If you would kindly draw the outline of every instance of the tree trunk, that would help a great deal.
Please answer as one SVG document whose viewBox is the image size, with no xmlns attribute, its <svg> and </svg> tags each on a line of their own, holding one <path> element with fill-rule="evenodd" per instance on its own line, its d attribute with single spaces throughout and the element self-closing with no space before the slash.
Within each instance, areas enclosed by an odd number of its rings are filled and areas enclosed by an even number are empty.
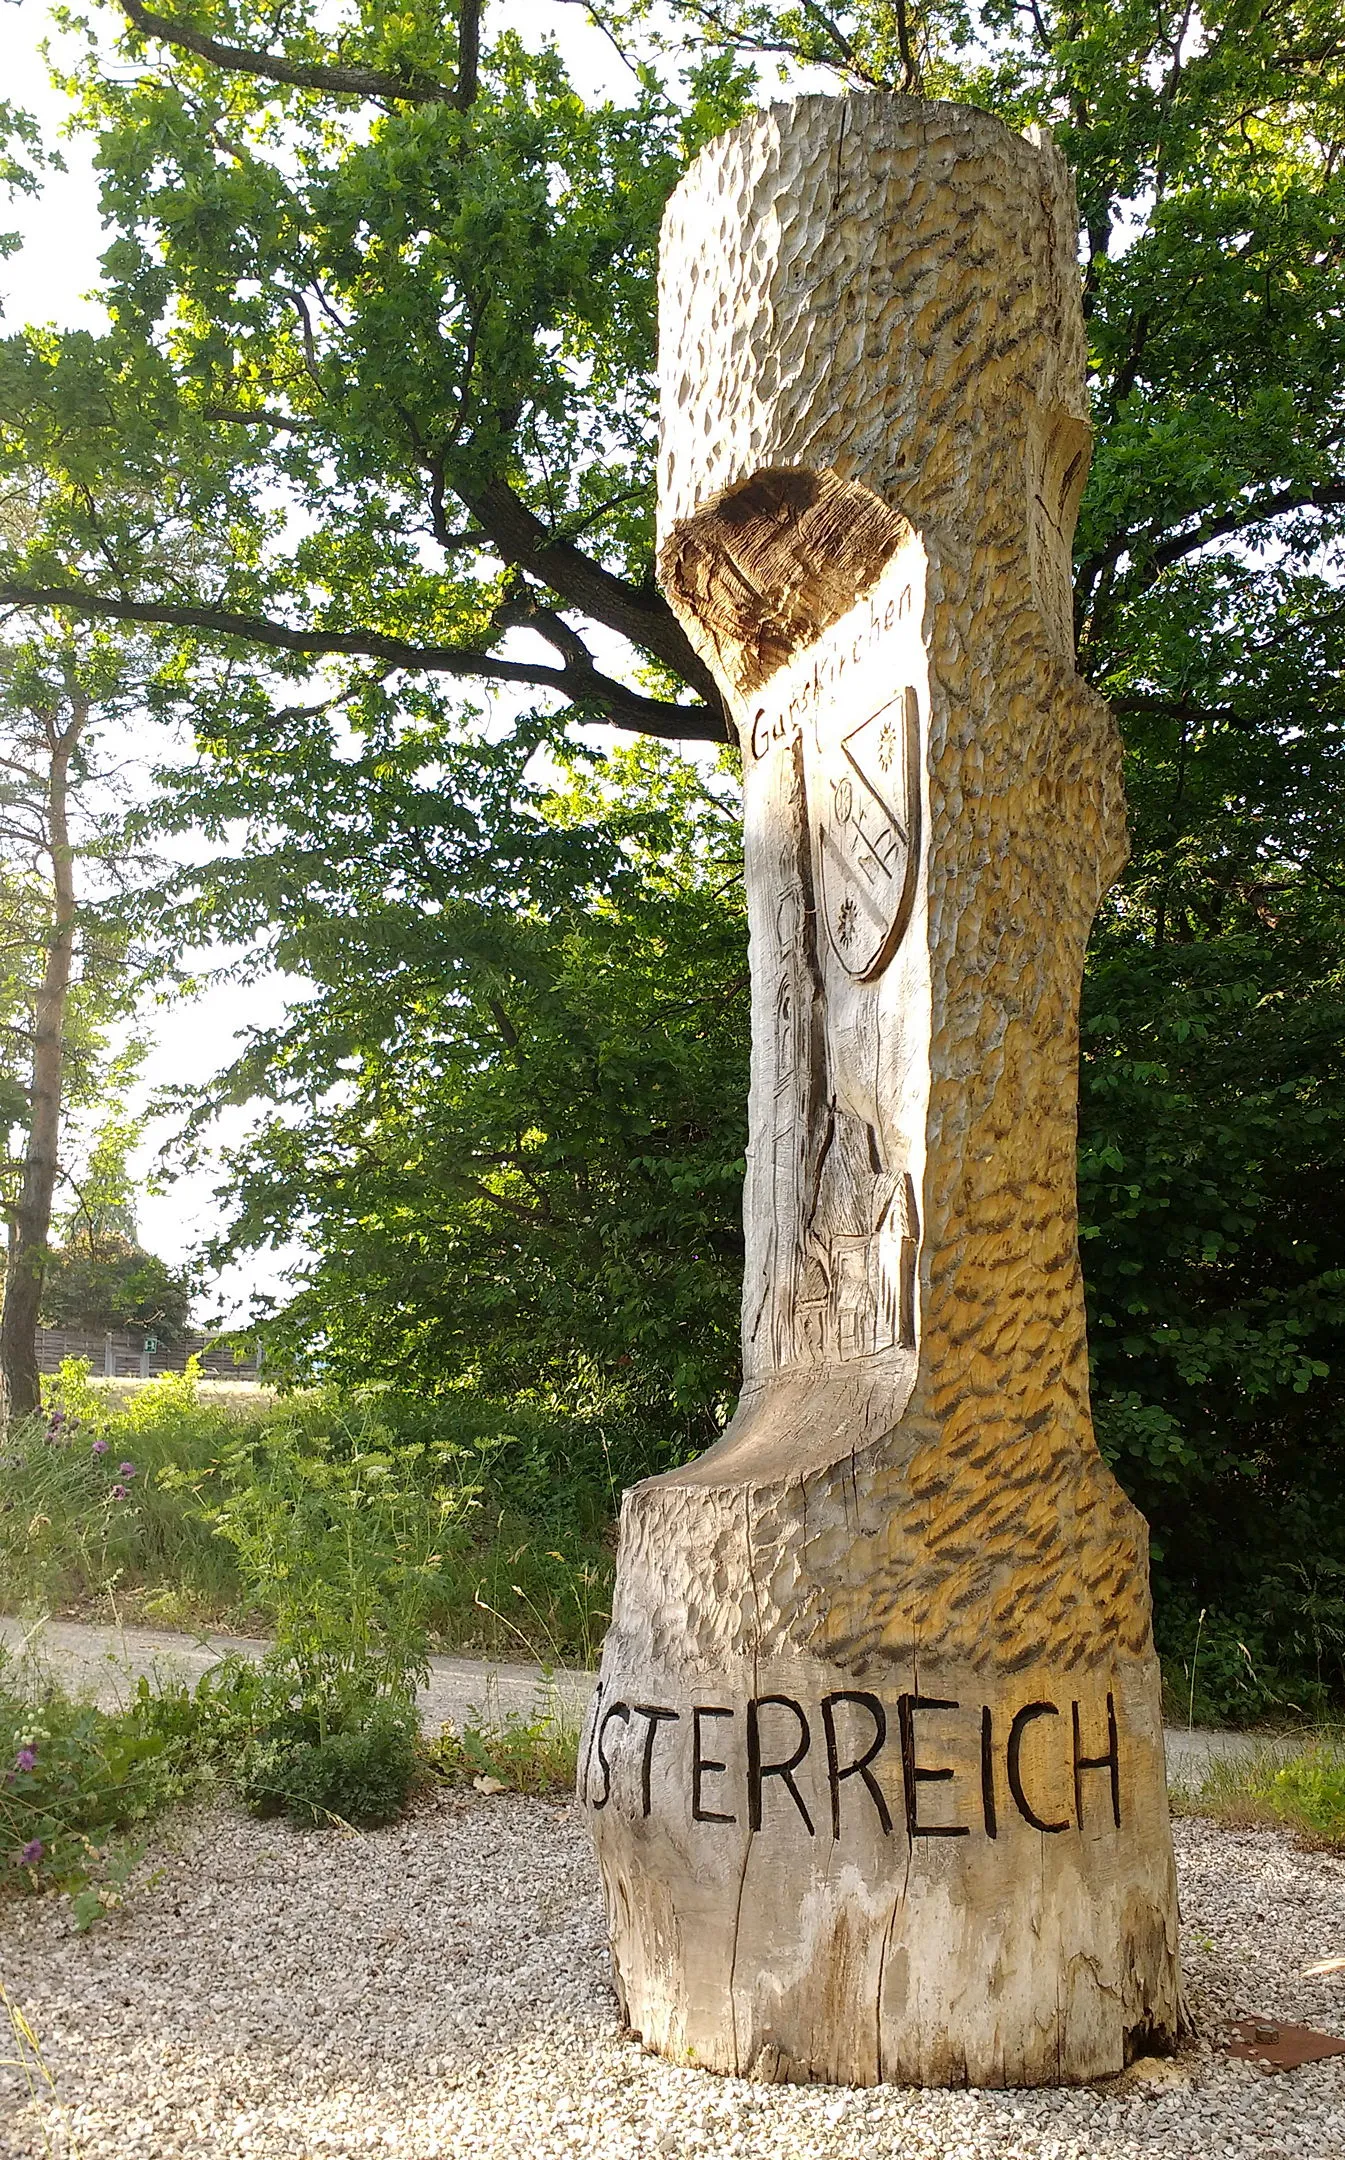
<svg viewBox="0 0 1345 2160">
<path fill-rule="evenodd" d="M 72 718 L 64 731 L 49 726 L 46 820 L 53 893 L 51 928 L 42 978 L 35 1001 L 29 1126 L 20 1195 L 12 1222 L 0 1322 L 0 1416 L 6 1422 L 29 1415 L 39 1407 L 40 1391 L 36 1339 L 56 1178 L 63 1085 L 63 1042 L 75 936 L 75 897 L 68 820 L 69 761 L 88 717 L 88 701 L 78 691 L 71 693 Z"/>
<path fill-rule="evenodd" d="M 612 1626 L 579 1767 L 604 1879 L 617 1980 L 630 2024 L 673 2059 L 770 2078 L 1025 2086 L 1105 2077 L 1180 2029 L 1176 1902 L 1143 1524 L 1098 1456 L 1091 1427 L 1075 1197 L 1078 995 L 1089 923 L 1126 850 L 1119 749 L 1105 706 L 1073 671 L 1069 549 L 1089 444 L 1072 185 L 1056 150 L 967 108 L 868 94 L 772 107 L 705 150 L 669 205 L 662 255 L 661 569 L 673 605 L 726 691 L 743 744 L 753 1016 L 742 1405 L 705 1457 L 626 1495 Z"/>
</svg>

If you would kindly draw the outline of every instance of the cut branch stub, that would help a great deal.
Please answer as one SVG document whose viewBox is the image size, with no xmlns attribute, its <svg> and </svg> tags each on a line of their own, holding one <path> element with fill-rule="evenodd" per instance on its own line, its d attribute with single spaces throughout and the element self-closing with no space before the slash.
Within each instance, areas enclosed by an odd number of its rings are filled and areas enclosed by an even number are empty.
<svg viewBox="0 0 1345 2160">
<path fill-rule="evenodd" d="M 662 260 L 660 519 L 664 584 L 689 638 L 718 677 L 743 748 L 753 1031 L 741 1405 L 706 1456 L 625 1496 L 613 1617 L 579 1768 L 604 1876 L 616 1974 L 629 2021 L 652 2047 L 726 2071 L 846 2082 L 1037 2084 L 1107 2076 L 1143 2047 L 1171 2045 L 1181 2023 L 1175 1894 L 1143 1525 L 1099 1458 L 1092 1434 L 1075 1200 L 1078 993 L 1088 926 L 1126 847 L 1118 745 L 1106 709 L 1072 667 L 1069 550 L 1088 446 L 1072 188 L 1057 152 L 964 108 L 880 95 L 772 107 L 706 149 L 668 206 Z"/>
</svg>

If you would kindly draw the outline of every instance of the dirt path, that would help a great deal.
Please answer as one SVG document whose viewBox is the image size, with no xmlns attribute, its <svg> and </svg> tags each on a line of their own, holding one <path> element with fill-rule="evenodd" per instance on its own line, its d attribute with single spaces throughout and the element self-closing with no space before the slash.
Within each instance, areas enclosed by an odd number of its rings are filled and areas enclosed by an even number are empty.
<svg viewBox="0 0 1345 2160">
<path fill-rule="evenodd" d="M 200 1636 L 139 1626 L 115 1628 L 57 1619 L 47 1620 L 29 1637 L 16 1619 L 0 1617 L 0 1644 L 17 1654 L 26 1641 L 29 1655 L 69 1693 L 88 1696 L 109 1709 L 127 1700 L 140 1676 L 176 1678 L 191 1684 L 229 1652 L 258 1659 L 268 1647 L 264 1640 L 244 1637 Z M 582 1719 L 594 1681 L 591 1674 L 566 1670 L 548 1674 L 538 1665 L 498 1663 L 462 1657 L 435 1657 L 428 1686 L 418 1696 L 422 1722 L 432 1731 L 445 1722 L 460 1724 L 471 1709 L 495 1717 L 512 1712 L 528 1715 L 540 1702 L 577 1721 Z"/>
<path fill-rule="evenodd" d="M 109 1709 L 126 1700 L 140 1676 L 173 1676 L 191 1683 L 229 1652 L 260 1658 L 268 1645 L 257 1637 L 201 1636 L 137 1626 L 118 1629 L 65 1620 L 47 1620 L 29 1642 L 30 1653 L 69 1693 L 88 1695 Z M 431 1679 L 418 1698 L 425 1729 L 435 1731 L 446 1721 L 459 1726 L 471 1710 L 493 1718 L 512 1713 L 527 1715 L 542 1706 L 578 1724 L 586 1710 L 595 1675 L 565 1668 L 548 1673 L 541 1666 L 442 1655 L 431 1660 Z M 1252 1755 L 1268 1735 L 1170 1727 L 1165 1734 L 1169 1781 L 1198 1787 L 1211 1760 Z M 0 1644 L 17 1651 L 26 1638 L 18 1620 L 0 1616 Z"/>
</svg>

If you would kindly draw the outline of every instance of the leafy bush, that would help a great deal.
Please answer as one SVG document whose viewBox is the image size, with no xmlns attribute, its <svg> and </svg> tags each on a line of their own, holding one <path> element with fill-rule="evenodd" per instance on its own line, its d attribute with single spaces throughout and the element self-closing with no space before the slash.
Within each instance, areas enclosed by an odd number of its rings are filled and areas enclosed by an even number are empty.
<svg viewBox="0 0 1345 2160">
<path fill-rule="evenodd" d="M 1174 1722 L 1207 1725 L 1244 1725 L 1326 1720 L 1341 1696 L 1338 1565 L 1328 1554 L 1289 1564 L 1262 1549 L 1263 1568 L 1258 1578 L 1245 1550 L 1231 1551 L 1224 1575 L 1225 1606 L 1198 1609 L 1188 1586 L 1168 1580 L 1160 1565 L 1155 1567 L 1155 1634 L 1164 1669 L 1168 1713 Z M 1269 1544 L 1279 1526 L 1271 1524 Z M 1304 1550 L 1310 1533 L 1304 1524 Z"/>
<path fill-rule="evenodd" d="M 1345 1844 L 1345 1756 L 1337 1749 L 1318 1749 L 1297 1760 L 1290 1760 L 1271 1773 L 1267 1787 L 1269 1803 L 1284 1820 L 1297 1824 L 1314 1836 L 1329 1840 L 1333 1844 Z"/>
<path fill-rule="evenodd" d="M 1345 1375 L 1345 1017 L 1338 927 L 1282 867 L 1273 885 L 1274 938 L 1264 939 L 1249 916 L 1218 937 L 1155 942 L 1137 921 L 1136 894 L 1165 890 L 1173 862 L 1161 849 L 1147 856 L 1141 820 L 1126 899 L 1109 903 L 1094 937 L 1084 995 L 1080 1154 L 1080 1206 L 1098 1442 L 1151 1525 L 1157 1637 L 1169 1671 L 1190 1677 L 1202 1609 L 1206 1615 L 1194 1677 L 1205 1716 L 1245 1721 L 1293 1706 L 1316 1716 L 1345 1696 L 1345 1466 L 1342 1379 Z M 1206 805 L 1212 856 L 1226 861 L 1230 802 L 1216 788 Z"/>
<path fill-rule="evenodd" d="M 73 1702 L 34 1672 L 0 1654 L 0 1829 L 0 1891 L 58 1889 L 68 1892 L 76 1925 L 84 1929 L 118 1903 L 145 1850 L 144 1831 L 165 1808 L 228 1787 L 259 1816 L 284 1815 L 302 1827 L 373 1827 L 395 1819 L 426 1780 L 535 1794 L 570 1791 L 574 1782 L 578 1735 L 574 1721 L 544 1697 L 531 1717 L 474 1714 L 459 1734 L 446 1727 L 437 1743 L 423 1742 L 413 1701 L 381 1692 L 375 1670 L 347 1664 L 343 1701 L 304 1699 L 293 1665 L 279 1652 L 261 1661 L 227 1658 L 190 1690 L 179 1684 L 155 1690 L 142 1678 L 128 1707 L 112 1712 Z"/>
<path fill-rule="evenodd" d="M 188 1796 L 200 1782 L 193 1714 L 184 1714 L 185 1691 L 171 1704 L 162 1704 L 143 1682 L 128 1709 L 112 1713 L 72 1702 L 56 1689 L 36 1684 L 0 1652 L 0 1837 L 0 1881 L 15 1887 L 64 1889 L 70 1893 L 76 1924 L 85 1927 L 118 1899 L 144 1848 L 138 1833 L 166 1807 Z"/>
<path fill-rule="evenodd" d="M 229 1166 L 237 1210 L 229 1249 L 267 1245 L 282 1222 L 307 1255 L 294 1296 L 262 1327 L 268 1366 L 304 1377 L 379 1378 L 438 1397 L 446 1382 L 470 1383 L 513 1400 L 541 1386 L 569 1405 L 618 1404 L 683 1459 L 713 1439 L 737 1392 L 742 1254 L 741 1201 L 748 1069 L 742 834 L 735 755 L 712 770 L 645 742 L 600 755 L 560 753 L 536 781 L 520 768 L 492 807 L 508 818 L 510 870 L 497 904 L 472 891 L 484 859 L 474 824 L 471 861 L 444 862 L 434 907 L 332 888 L 331 905 L 309 893 L 292 936 L 312 993 L 211 1087 L 261 1096 L 266 1110 Z M 393 769 L 382 765 L 360 788 L 355 821 L 407 808 Z M 437 820 L 422 828 L 425 847 L 441 849 L 450 829 Z M 340 1056 L 345 1080 L 336 1094 L 322 1076 Z"/>
<path fill-rule="evenodd" d="M 285 1814 L 301 1825 L 318 1827 L 337 1821 L 368 1828 L 396 1819 L 426 1771 L 414 1702 L 374 1696 L 361 1707 L 348 1703 L 342 1720 L 300 1701 L 263 1722 L 244 1742 L 234 1767 L 233 1782 L 240 1798 L 259 1815 Z"/>
<path fill-rule="evenodd" d="M 214 1532 L 232 1548 L 246 1598 L 273 1617 L 275 1645 L 257 1667 L 236 1660 L 211 1689 L 213 1702 L 227 1717 L 234 1747 L 231 1775 L 239 1795 L 260 1814 L 285 1812 L 298 1823 L 376 1825 L 400 1814 L 423 1767 L 414 1693 L 429 1671 L 428 1626 L 445 1544 L 470 1501 L 464 1489 L 441 1482 L 422 1442 L 399 1446 L 388 1428 L 367 1417 L 353 1430 L 349 1420 L 314 1420 L 311 1405 L 284 1408 L 232 1441 L 214 1464 L 219 1497 L 207 1515 Z"/>
<path fill-rule="evenodd" d="M 482 1563 L 464 1552 L 483 1472 L 498 1465 L 497 1488 L 538 1503 L 552 1464 L 539 1421 L 510 1433 L 480 1407 L 434 1431 L 433 1414 L 374 1391 L 345 1396 L 326 1391 L 238 1409 L 201 1401 L 193 1372 L 152 1383 L 122 1409 L 78 1367 L 65 1368 L 50 1414 L 13 1429 L 5 1445 L 0 1551 L 9 1595 L 118 1600 L 128 1582 L 167 1578 L 199 1595 L 226 1582 L 232 1608 L 266 1616 L 276 1641 L 261 1662 L 227 1658 L 194 1689 L 140 1687 L 130 1707 L 115 1714 L 72 1704 L 28 1675 L 0 1684 L 0 1840 L 0 1861 L 14 1886 L 67 1888 L 81 1925 L 116 1900 L 143 1847 L 127 1834 L 191 1791 L 227 1782 L 252 1809 L 314 1826 L 337 1821 L 367 1827 L 396 1817 L 426 1774 L 480 1777 L 526 1790 L 551 1790 L 573 1778 L 574 1740 L 547 1718 L 477 1728 L 427 1754 L 420 1735 L 414 1694 L 428 1670 L 431 1622 L 471 1583 L 473 1609 L 484 1605 Z M 517 1575 L 535 1540 L 505 1546 L 497 1506 L 493 1569 L 504 1568 L 520 1622 L 498 1623 L 526 1643 L 525 1626 L 547 1635 L 546 1614 Z M 568 1564 L 557 1549 L 543 1555 L 562 1579 Z M 457 1585 L 444 1585 L 448 1563 L 460 1569 Z"/>
<path fill-rule="evenodd" d="M 231 1658 L 205 1675 L 193 1691 L 178 1685 L 155 1690 L 142 1678 L 128 1707 L 113 1712 L 78 1703 L 0 1657 L 0 1802 L 0 1887 L 66 1890 L 78 1925 L 86 1926 L 117 1901 L 145 1849 L 141 1832 L 166 1808 L 200 1794 L 230 1788 L 259 1815 L 284 1814 L 305 1828 L 340 1822 L 365 1827 L 395 1819 L 431 1768 L 412 1701 L 381 1694 L 373 1671 L 350 1675 L 342 1706 L 304 1700 L 287 1660 L 276 1654 L 258 1664 Z"/>
</svg>

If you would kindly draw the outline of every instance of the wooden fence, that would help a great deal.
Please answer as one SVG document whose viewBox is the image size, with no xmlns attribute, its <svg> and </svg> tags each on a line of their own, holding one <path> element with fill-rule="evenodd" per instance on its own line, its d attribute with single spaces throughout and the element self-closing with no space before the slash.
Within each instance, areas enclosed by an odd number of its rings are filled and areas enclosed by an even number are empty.
<svg viewBox="0 0 1345 2160">
<path fill-rule="evenodd" d="M 55 1374 L 64 1358 L 88 1359 L 93 1377 L 120 1378 L 150 1378 L 160 1374 L 184 1371 L 190 1356 L 198 1357 L 203 1375 L 213 1380 L 257 1381 L 260 1376 L 260 1359 L 255 1350 L 236 1350 L 233 1339 L 194 1335 L 173 1346 L 161 1344 L 152 1334 L 136 1331 L 99 1332 L 67 1328 L 38 1329 L 37 1342 L 39 1370 Z"/>
</svg>

